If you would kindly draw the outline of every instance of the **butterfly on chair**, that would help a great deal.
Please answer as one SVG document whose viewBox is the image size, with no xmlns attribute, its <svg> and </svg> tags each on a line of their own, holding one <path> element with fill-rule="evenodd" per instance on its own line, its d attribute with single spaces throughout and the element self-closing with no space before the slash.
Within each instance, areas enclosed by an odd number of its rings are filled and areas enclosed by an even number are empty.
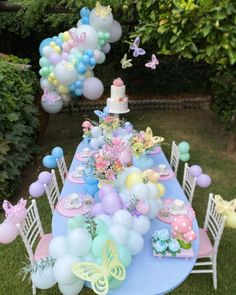
<svg viewBox="0 0 236 295">
<path fill-rule="evenodd" d="M 138 37 L 140 36 L 136 37 L 133 43 L 133 44 L 130 45 L 130 49 L 134 51 L 133 54 L 134 57 L 138 57 L 140 55 L 145 55 L 146 53 L 146 51 L 144 49 L 140 48 L 139 47 L 140 41 L 140 37 Z"/>
<path fill-rule="evenodd" d="M 133 66 L 131 62 L 132 62 L 132 59 L 127 59 L 127 54 L 126 52 L 120 62 L 121 63 L 121 67 L 124 69 L 129 68 L 127 67 L 132 67 Z"/>
<path fill-rule="evenodd" d="M 155 54 L 152 54 L 152 60 L 146 63 L 145 66 L 154 70 L 155 70 L 157 65 L 159 65 L 159 60 L 157 59 Z"/>
<path fill-rule="evenodd" d="M 122 281 L 126 278 L 126 272 L 125 268 L 118 258 L 117 250 L 115 244 L 110 240 L 108 240 L 105 245 L 102 251 L 102 266 L 91 262 L 79 262 L 72 265 L 71 269 L 74 274 L 78 277 L 84 280 L 91 282 L 91 285 L 94 292 L 99 295 L 104 295 L 108 293 L 109 289 L 109 279 L 113 278 Z"/>
<path fill-rule="evenodd" d="M 109 115 L 109 111 L 107 106 L 105 107 L 104 107 L 103 111 L 97 110 L 94 111 L 94 112 L 99 118 L 99 119 L 103 120 L 104 119 Z"/>
</svg>

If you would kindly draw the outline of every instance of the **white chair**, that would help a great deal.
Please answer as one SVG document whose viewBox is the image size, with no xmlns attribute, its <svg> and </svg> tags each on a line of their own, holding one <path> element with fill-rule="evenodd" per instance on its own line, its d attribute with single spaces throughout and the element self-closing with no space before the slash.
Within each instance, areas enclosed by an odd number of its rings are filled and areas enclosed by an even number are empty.
<svg viewBox="0 0 236 295">
<path fill-rule="evenodd" d="M 56 160 L 60 175 L 63 185 L 64 183 L 68 173 L 68 171 L 64 156 L 60 157 L 62 158 L 56 159 Z"/>
<path fill-rule="evenodd" d="M 178 166 L 179 166 L 180 153 L 178 147 L 175 142 L 174 140 L 172 143 L 171 155 L 170 160 L 170 165 L 174 172 L 177 177 Z"/>
<path fill-rule="evenodd" d="M 204 262 L 196 262 L 195 266 L 191 273 L 213 273 L 213 285 L 216 290 L 217 288 L 217 254 L 220 241 L 224 229 L 226 218 L 226 216 L 219 214 L 216 210 L 216 203 L 214 195 L 209 193 L 209 197 L 206 215 L 203 229 L 199 228 L 199 250 L 197 258 L 198 260 L 204 258 Z M 212 245 L 209 235 L 210 234 L 213 241 Z"/>
<path fill-rule="evenodd" d="M 197 178 L 191 175 L 190 172 L 190 166 L 189 168 L 188 163 L 185 163 L 184 173 L 183 178 L 182 188 L 189 201 L 190 205 L 192 205 L 193 198 L 196 186 Z"/>
<path fill-rule="evenodd" d="M 55 173 L 55 170 L 51 170 L 51 174 L 52 176 L 51 180 L 49 184 L 44 184 L 45 191 L 47 196 L 48 200 L 52 213 L 53 213 L 55 208 L 55 204 L 56 204 L 60 195 L 59 189 Z"/>
<path fill-rule="evenodd" d="M 48 247 L 50 242 L 52 238 L 52 234 L 44 234 L 44 233 L 38 212 L 37 206 L 36 204 L 36 200 L 32 200 L 31 204 L 28 208 L 26 217 L 24 221 L 20 224 L 16 225 L 18 229 L 20 235 L 23 241 L 27 251 L 31 265 L 33 265 L 35 261 L 39 260 L 48 256 Z M 37 294 L 36 293 L 36 288 L 32 282 L 33 295 Z"/>
</svg>

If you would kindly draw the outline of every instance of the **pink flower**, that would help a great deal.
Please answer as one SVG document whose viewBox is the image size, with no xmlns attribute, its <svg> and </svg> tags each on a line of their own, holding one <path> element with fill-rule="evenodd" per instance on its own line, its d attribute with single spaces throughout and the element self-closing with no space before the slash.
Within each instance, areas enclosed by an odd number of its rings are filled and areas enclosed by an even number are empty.
<svg viewBox="0 0 236 295">
<path fill-rule="evenodd" d="M 92 122 L 86 121 L 85 120 L 82 124 L 82 127 L 90 129 L 92 127 L 94 126 L 90 123 Z"/>
<path fill-rule="evenodd" d="M 118 78 L 113 81 L 113 85 L 118 87 L 122 87 L 124 84 L 124 83 L 121 78 L 118 77 Z"/>
<path fill-rule="evenodd" d="M 107 123 L 108 123 L 112 122 L 113 118 L 111 117 L 107 117 L 103 119 L 105 120 L 104 121 Z"/>
</svg>

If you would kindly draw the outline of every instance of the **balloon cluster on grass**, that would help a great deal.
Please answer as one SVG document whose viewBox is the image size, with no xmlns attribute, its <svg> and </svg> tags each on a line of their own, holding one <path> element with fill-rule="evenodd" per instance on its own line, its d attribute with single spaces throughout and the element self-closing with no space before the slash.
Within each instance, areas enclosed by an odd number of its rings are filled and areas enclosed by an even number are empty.
<svg viewBox="0 0 236 295">
<path fill-rule="evenodd" d="M 38 177 L 37 181 L 33 182 L 29 187 L 29 192 L 30 196 L 34 198 L 38 198 L 44 195 L 45 191 L 44 185 L 48 185 L 51 181 L 52 180 L 52 176 L 50 172 L 46 171 L 42 171 L 38 176 Z"/>
<path fill-rule="evenodd" d="M 186 162 L 189 161 L 190 157 L 190 152 L 189 154 L 190 148 L 190 146 L 188 142 L 184 141 L 183 141 L 179 143 L 178 146 L 180 154 L 180 159 L 182 162 Z"/>
<path fill-rule="evenodd" d="M 25 218 L 27 213 L 26 206 L 27 201 L 23 199 L 20 199 L 18 203 L 16 205 L 12 205 L 9 201 L 5 200 L 4 200 L 3 204 L 3 208 L 5 212 L 5 215 L 6 219 L 0 225 L 0 244 L 8 244 L 14 241 L 16 238 L 18 234 L 18 230 L 16 226 L 16 224 L 21 223 L 23 222 Z"/>
<path fill-rule="evenodd" d="M 97 64 L 102 64 L 105 60 L 105 56 L 110 50 L 110 44 L 119 40 L 122 34 L 122 30 L 120 24 L 113 19 L 110 7 L 104 7 L 98 2 L 95 7 L 91 11 L 85 7 L 81 9 L 80 13 L 81 19 L 78 21 L 77 26 L 70 29 L 51 38 L 47 38 L 41 42 L 39 49 L 41 57 L 39 61 L 41 68 L 39 72 L 41 77 L 40 84 L 44 92 L 41 100 L 41 104 L 44 110 L 49 113 L 58 113 L 62 108 L 64 103 L 70 102 L 71 97 L 78 97 L 83 95 L 90 100 L 96 100 L 103 94 L 104 88 L 102 81 L 94 76 L 93 70 Z"/>
<path fill-rule="evenodd" d="M 197 178 L 197 185 L 202 188 L 206 188 L 210 186 L 211 182 L 211 177 L 207 174 L 203 173 L 203 172 L 202 168 L 198 165 L 192 165 L 190 168 L 190 174 L 195 177 Z"/>
<path fill-rule="evenodd" d="M 53 169 L 57 167 L 57 159 L 59 159 L 64 156 L 64 152 L 62 148 L 60 147 L 55 147 L 51 152 L 51 154 L 50 155 L 46 155 L 43 159 L 43 163 L 44 167 L 51 169 Z"/>
</svg>

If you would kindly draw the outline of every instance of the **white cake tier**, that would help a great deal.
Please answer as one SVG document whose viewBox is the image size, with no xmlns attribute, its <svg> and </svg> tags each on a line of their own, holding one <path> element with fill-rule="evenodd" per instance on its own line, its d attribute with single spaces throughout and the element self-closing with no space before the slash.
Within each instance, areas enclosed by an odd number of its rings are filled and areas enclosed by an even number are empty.
<svg viewBox="0 0 236 295">
<path fill-rule="evenodd" d="M 128 105 L 128 97 L 124 97 L 123 99 L 119 101 L 114 99 L 110 98 L 107 99 L 107 106 L 109 110 L 109 113 L 118 114 L 122 114 L 127 113 L 129 112 Z"/>
<path fill-rule="evenodd" d="M 124 98 L 126 96 L 125 94 L 126 86 L 122 86 L 120 87 L 112 85 L 111 86 L 111 98 L 114 99 Z"/>
</svg>

